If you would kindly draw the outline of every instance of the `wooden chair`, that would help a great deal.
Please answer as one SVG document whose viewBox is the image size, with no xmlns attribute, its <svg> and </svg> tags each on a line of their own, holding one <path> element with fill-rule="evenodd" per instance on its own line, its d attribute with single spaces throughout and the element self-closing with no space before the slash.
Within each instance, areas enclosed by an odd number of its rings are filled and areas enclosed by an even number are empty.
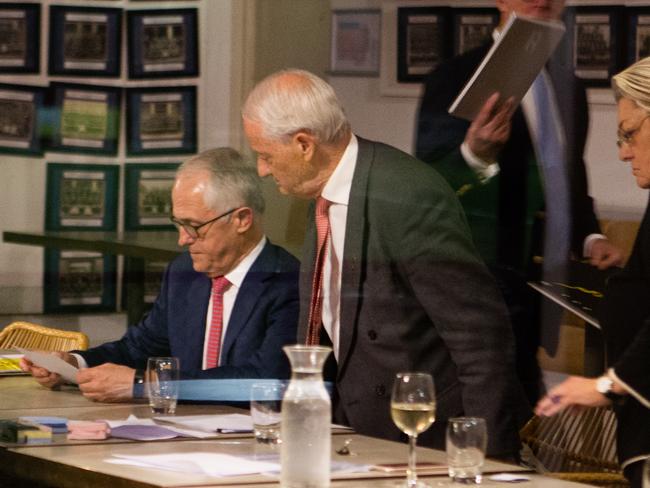
<svg viewBox="0 0 650 488">
<path fill-rule="evenodd" d="M 0 333 L 0 349 L 8 349 L 15 346 L 22 347 L 28 349 L 48 351 L 57 351 L 84 350 L 88 348 L 88 338 L 84 333 L 78 332 L 60 330 L 26 322 L 13 322 L 3 329 Z"/>
<path fill-rule="evenodd" d="M 613 410 L 606 407 L 597 408 L 586 408 L 580 411 L 568 409 L 552 417 L 534 417 L 521 429 L 520 436 L 525 447 L 524 460 L 536 468 L 536 470 L 552 477 L 595 485 L 620 488 L 630 486 L 623 474 L 617 460 L 615 443 L 617 422 Z"/>
</svg>

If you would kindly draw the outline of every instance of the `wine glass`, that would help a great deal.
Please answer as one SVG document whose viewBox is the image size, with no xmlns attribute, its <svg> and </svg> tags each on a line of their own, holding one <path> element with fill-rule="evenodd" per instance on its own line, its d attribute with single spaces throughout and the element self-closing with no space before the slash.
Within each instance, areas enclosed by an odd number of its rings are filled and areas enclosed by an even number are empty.
<svg viewBox="0 0 650 488">
<path fill-rule="evenodd" d="M 391 417 L 398 428 L 409 436 L 409 456 L 407 472 L 407 478 L 405 486 L 409 488 L 426 487 L 424 483 L 418 483 L 416 469 L 416 457 L 415 450 L 417 435 L 427 430 L 433 423 L 435 419 L 435 397 L 433 380 L 430 374 L 418 372 L 402 372 L 397 374 L 393 386 L 391 401 Z"/>
</svg>

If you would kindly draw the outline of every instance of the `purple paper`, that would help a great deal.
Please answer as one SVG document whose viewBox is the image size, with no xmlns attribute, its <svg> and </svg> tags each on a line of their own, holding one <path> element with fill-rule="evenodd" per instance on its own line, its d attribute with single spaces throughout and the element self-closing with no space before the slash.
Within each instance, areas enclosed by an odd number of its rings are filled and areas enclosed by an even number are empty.
<svg viewBox="0 0 650 488">
<path fill-rule="evenodd" d="M 111 429 L 110 433 L 112 437 L 142 441 L 166 439 L 169 439 L 177 437 L 185 437 L 185 436 L 175 431 L 156 425 L 123 425 Z"/>
</svg>

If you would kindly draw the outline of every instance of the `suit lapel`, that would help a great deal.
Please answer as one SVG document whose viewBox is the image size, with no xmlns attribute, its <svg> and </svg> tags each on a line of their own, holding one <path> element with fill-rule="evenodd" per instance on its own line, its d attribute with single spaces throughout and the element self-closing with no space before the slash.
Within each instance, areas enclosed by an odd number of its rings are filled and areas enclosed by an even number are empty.
<svg viewBox="0 0 650 488">
<path fill-rule="evenodd" d="M 368 141 L 358 137 L 359 147 L 357 161 L 352 183 L 348 208 L 343 259 L 340 310 L 339 350 L 338 359 L 338 374 L 341 375 L 347 361 L 356 332 L 356 319 L 359 303 L 362 264 L 364 257 L 364 242 L 366 238 L 367 216 L 367 206 L 368 196 L 367 191 L 369 174 L 374 156 L 374 146 Z"/>
<path fill-rule="evenodd" d="M 247 273 L 238 292 L 230 317 L 221 353 L 221 358 L 227 358 L 229 353 L 237 338 L 246 325 L 250 316 L 258 303 L 260 303 L 259 297 L 263 294 L 266 281 L 275 267 L 276 257 L 270 242 L 267 241 L 266 245 Z"/>
<path fill-rule="evenodd" d="M 181 364 L 194 365 L 192 366 L 183 366 L 183 368 L 201 370 L 202 364 L 206 325 L 207 308 L 209 304 L 211 289 L 211 280 L 202 274 L 193 280 L 187 293 L 180 322 L 186 328 L 188 333 L 183 335 L 186 341 L 183 350 L 186 357 L 181 359 Z M 196 302 L 192 301 L 196 297 L 200 297 L 201 307 L 196 307 Z M 172 324 L 173 327 L 178 324 Z"/>
</svg>

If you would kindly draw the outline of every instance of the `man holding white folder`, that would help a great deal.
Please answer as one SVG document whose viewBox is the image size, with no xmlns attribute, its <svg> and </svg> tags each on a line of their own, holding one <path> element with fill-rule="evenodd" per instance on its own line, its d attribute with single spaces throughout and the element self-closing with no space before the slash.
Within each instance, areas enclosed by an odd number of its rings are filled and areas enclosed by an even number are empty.
<svg viewBox="0 0 650 488">
<path fill-rule="evenodd" d="M 540 371 L 536 359 L 540 336 L 535 315 L 535 300 L 526 284 L 527 280 L 540 278 L 531 258 L 544 252 L 546 264 L 551 263 L 551 253 L 542 238 L 544 227 L 539 218 L 546 208 L 548 244 L 554 244 L 561 254 L 588 257 L 592 265 L 603 269 L 621 263 L 622 255 L 600 232 L 588 189 L 583 155 L 589 123 L 585 88 L 572 72 L 570 56 L 559 47 L 517 108 L 511 100 L 501 100 L 498 93 L 486 94 L 487 100 L 472 123 L 449 115 L 448 109 L 488 52 L 491 42 L 439 65 L 427 78 L 418 117 L 416 156 L 432 165 L 448 180 L 459 196 L 467 214 L 476 245 L 498 280 L 508 306 L 517 342 L 517 365 L 519 377 L 531 402 L 539 397 Z M 512 13 L 541 20 L 560 20 L 565 0 L 497 0 L 496 5 L 500 12 L 500 24 L 494 34 L 495 40 Z M 553 355 L 557 346 L 558 331 L 545 329 L 540 343 Z M 562 217 L 559 225 L 549 227 L 550 202 Z M 557 181 L 547 167 L 550 161 L 565 181 Z M 517 76 L 517 65 L 502 76 Z M 545 198 L 545 188 L 553 198 Z"/>
</svg>

